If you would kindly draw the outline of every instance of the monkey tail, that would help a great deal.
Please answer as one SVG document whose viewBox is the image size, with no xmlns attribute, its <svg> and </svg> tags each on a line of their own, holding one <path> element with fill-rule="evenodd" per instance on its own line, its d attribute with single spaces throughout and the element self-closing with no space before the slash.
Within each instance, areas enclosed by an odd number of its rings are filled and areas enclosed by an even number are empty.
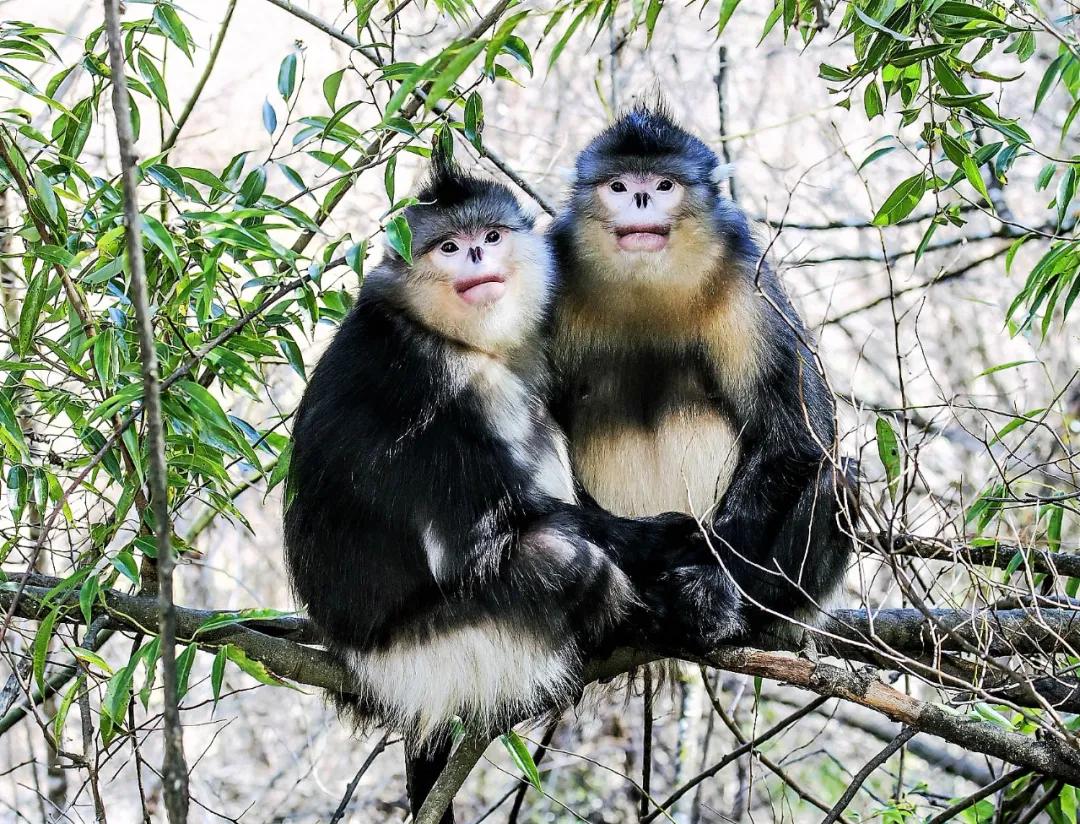
<svg viewBox="0 0 1080 824">
<path fill-rule="evenodd" d="M 448 734 L 440 737 L 438 743 L 422 744 L 417 747 L 406 745 L 406 772 L 407 792 L 411 811 L 414 820 L 432 788 L 448 762 L 453 742 Z M 440 820 L 440 824 L 455 824 L 455 817 L 452 802 Z"/>
</svg>

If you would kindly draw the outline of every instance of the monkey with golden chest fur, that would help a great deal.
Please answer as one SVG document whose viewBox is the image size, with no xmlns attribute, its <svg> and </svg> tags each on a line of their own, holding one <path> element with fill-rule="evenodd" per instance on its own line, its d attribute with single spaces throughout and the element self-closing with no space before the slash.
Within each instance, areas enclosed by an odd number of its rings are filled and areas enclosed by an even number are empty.
<svg viewBox="0 0 1080 824">
<path fill-rule="evenodd" d="M 855 482 L 854 461 L 836 471 L 834 404 L 808 345 L 808 333 L 750 233 L 745 215 L 718 191 L 716 154 L 662 111 L 640 107 L 630 111 L 594 139 L 578 157 L 569 201 L 550 231 L 562 282 L 554 310 L 552 351 L 557 384 L 553 412 L 567 434 L 575 473 L 584 489 L 601 507 L 628 517 L 673 510 L 694 514 L 707 527 L 719 564 L 683 572 L 690 608 L 697 602 L 706 613 L 730 574 L 750 605 L 749 627 L 759 629 L 789 621 L 813 623 L 844 576 L 850 546 L 840 522 L 842 490 Z"/>
</svg>

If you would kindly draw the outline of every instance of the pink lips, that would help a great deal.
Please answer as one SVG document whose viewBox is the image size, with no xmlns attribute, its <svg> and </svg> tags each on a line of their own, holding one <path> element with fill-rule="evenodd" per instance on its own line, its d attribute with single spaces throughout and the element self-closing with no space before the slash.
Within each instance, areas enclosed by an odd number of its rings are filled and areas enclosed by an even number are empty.
<svg viewBox="0 0 1080 824">
<path fill-rule="evenodd" d="M 503 295 L 506 289 L 505 279 L 502 275 L 494 274 L 486 274 L 454 280 L 454 289 L 465 302 L 474 305 L 493 303 Z"/>
<path fill-rule="evenodd" d="M 670 227 L 659 225 L 647 225 L 645 226 L 636 226 L 620 227 L 615 230 L 618 248 L 625 251 L 659 252 L 667 246 Z"/>
</svg>

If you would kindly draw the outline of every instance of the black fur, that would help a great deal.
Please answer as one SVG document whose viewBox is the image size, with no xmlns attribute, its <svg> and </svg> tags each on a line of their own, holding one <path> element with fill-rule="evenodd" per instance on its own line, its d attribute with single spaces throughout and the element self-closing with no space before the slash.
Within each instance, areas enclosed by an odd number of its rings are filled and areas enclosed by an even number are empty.
<svg viewBox="0 0 1080 824">
<path fill-rule="evenodd" d="M 702 219 L 723 242 L 726 276 L 746 279 L 765 305 L 755 342 L 761 367 L 752 381 L 733 392 L 725 370 L 694 337 L 693 329 L 677 342 L 646 327 L 632 345 L 586 336 L 557 337 L 554 355 L 558 381 L 553 412 L 573 445 L 593 433 L 627 425 L 651 434 L 664 414 L 703 405 L 721 412 L 738 434 L 740 457 L 710 526 L 723 563 L 753 606 L 747 622 L 755 630 L 771 624 L 777 615 L 810 622 L 845 574 L 850 542 L 838 523 L 838 491 L 858 483 L 855 462 L 842 462 L 838 471 L 831 456 L 835 442 L 834 403 L 808 346 L 809 334 L 751 234 L 744 213 L 721 196 L 713 176 L 719 160 L 705 144 L 679 127 L 665 112 L 638 107 L 595 138 L 577 159 L 577 175 L 568 205 L 553 225 L 551 235 L 566 292 L 601 302 L 611 286 L 592 283 L 574 231 L 579 221 L 601 219 L 594 188 L 617 174 L 653 172 L 673 177 L 687 187 L 682 216 Z M 686 601 L 714 598 L 700 582 L 683 594 Z M 701 570 L 706 581 L 715 582 L 725 577 Z M 556 326 L 567 323 L 556 306 Z"/>
<path fill-rule="evenodd" d="M 413 807 L 423 800 L 446 752 L 445 725 L 455 713 L 467 724 L 497 734 L 528 715 L 573 702 L 581 691 L 581 662 L 621 643 L 655 644 L 659 624 L 687 637 L 695 630 L 670 603 L 674 594 L 661 572 L 680 563 L 699 563 L 706 554 L 691 519 L 677 514 L 635 521 L 553 497 L 538 484 L 535 461 L 556 451 L 560 434 L 545 410 L 549 383 L 539 330 L 523 329 L 520 346 L 504 357 L 508 375 L 526 387 L 526 437 L 512 444 L 489 422 L 480 390 L 459 376 L 469 351 L 417 321 L 406 300 L 411 270 L 399 257 L 389 256 L 364 282 L 357 302 L 314 371 L 295 418 L 289 485 L 291 502 L 285 515 L 286 555 L 296 593 L 336 654 L 355 668 L 382 655 L 417 653 L 468 627 L 520 641 L 520 668 L 529 673 L 531 651 L 539 648 L 565 662 L 568 676 L 540 693 L 501 696 L 498 706 L 483 706 L 468 695 L 426 730 L 415 710 L 361 684 L 351 705 L 362 723 L 388 724 L 408 737 Z M 496 225 L 526 230 L 532 224 L 504 188 L 440 167 L 420 193 L 422 204 L 408 210 L 419 250 L 441 234 Z M 436 566 L 425 548 L 433 534 L 442 550 Z M 728 635 L 737 629 L 733 606 L 726 615 Z M 501 662 L 477 659 L 478 670 Z"/>
</svg>

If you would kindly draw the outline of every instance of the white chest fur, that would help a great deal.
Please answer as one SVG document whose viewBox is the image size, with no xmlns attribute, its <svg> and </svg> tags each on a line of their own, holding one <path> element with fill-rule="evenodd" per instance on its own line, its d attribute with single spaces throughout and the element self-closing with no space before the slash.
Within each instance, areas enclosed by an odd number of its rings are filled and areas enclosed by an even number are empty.
<svg viewBox="0 0 1080 824">
<path fill-rule="evenodd" d="M 486 419 L 507 446 L 516 463 L 530 474 L 536 487 L 544 494 L 570 503 L 576 500 L 569 456 L 563 432 L 553 424 L 543 403 L 513 372 L 500 362 L 485 357 L 474 361 L 470 384 L 480 399 Z"/>
<path fill-rule="evenodd" d="M 684 408 L 665 416 L 654 429 L 623 427 L 610 432 L 593 434 L 572 445 L 572 457 L 585 487 L 601 505 L 619 515 L 637 517 L 673 511 L 704 517 L 721 498 L 729 485 L 739 454 L 737 435 L 727 419 L 709 409 Z"/>
</svg>

